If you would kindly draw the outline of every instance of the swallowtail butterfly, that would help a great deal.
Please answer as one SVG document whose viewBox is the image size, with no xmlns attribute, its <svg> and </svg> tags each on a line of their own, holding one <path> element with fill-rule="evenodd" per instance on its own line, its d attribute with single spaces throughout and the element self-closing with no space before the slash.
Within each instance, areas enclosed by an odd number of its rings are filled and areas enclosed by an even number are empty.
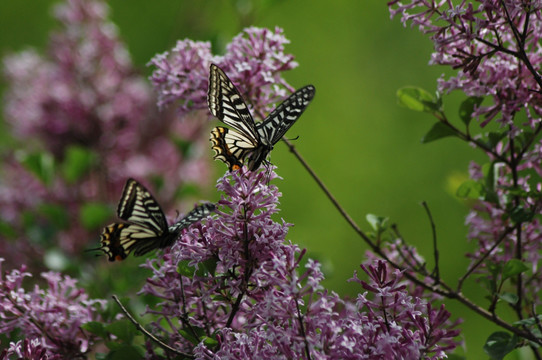
<svg viewBox="0 0 542 360">
<path fill-rule="evenodd" d="M 229 166 L 230 171 L 238 169 L 245 163 L 251 172 L 258 168 L 276 144 L 301 115 L 315 95 L 315 89 L 313 85 L 308 85 L 296 91 L 270 113 L 268 117 L 261 122 L 256 123 L 250 113 L 246 104 L 238 90 L 222 69 L 211 63 L 208 93 L 208 103 L 211 114 L 233 128 L 217 127 L 212 130 L 210 138 L 215 154 L 214 158 L 222 160 Z"/>
<path fill-rule="evenodd" d="M 197 206 L 178 222 L 168 227 L 166 218 L 160 206 L 148 190 L 134 179 L 127 179 L 117 210 L 118 217 L 125 221 L 111 224 L 105 227 L 101 235 L 101 247 L 93 250 L 102 250 L 108 257 L 109 261 L 122 260 L 126 258 L 131 251 L 136 256 L 140 256 L 158 248 L 164 248 L 173 244 L 182 230 L 212 213 L 215 209 L 215 204 L 207 203 Z"/>
</svg>

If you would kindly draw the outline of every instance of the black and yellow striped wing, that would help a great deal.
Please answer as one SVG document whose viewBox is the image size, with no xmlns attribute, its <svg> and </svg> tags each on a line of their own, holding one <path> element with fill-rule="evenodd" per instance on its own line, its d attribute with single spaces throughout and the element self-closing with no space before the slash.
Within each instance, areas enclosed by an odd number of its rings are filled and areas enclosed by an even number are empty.
<svg viewBox="0 0 542 360">
<path fill-rule="evenodd" d="M 232 127 L 242 134 L 247 146 L 257 147 L 259 144 L 259 137 L 254 120 L 245 102 L 237 88 L 224 72 L 224 71 L 214 64 L 211 64 L 210 71 L 208 93 L 208 104 L 211 114 L 226 124 Z"/>
<path fill-rule="evenodd" d="M 160 206 L 153 196 L 145 187 L 135 180 L 130 178 L 126 183 L 117 210 L 117 214 L 120 219 L 151 229 L 158 235 L 167 231 L 168 227 L 166 218 Z"/>
<path fill-rule="evenodd" d="M 197 206 L 186 216 L 175 224 L 169 227 L 162 209 L 148 190 L 134 179 L 129 179 L 126 184 L 117 210 L 118 217 L 126 222 L 113 223 L 105 227 L 101 235 L 101 249 L 108 257 L 109 261 L 124 260 L 132 251 L 135 256 L 140 256 L 158 248 L 164 248 L 173 244 L 177 238 L 181 230 L 209 215 L 215 208 L 214 204 L 208 203 Z"/>
<path fill-rule="evenodd" d="M 211 131 L 210 140 L 212 143 L 212 148 L 215 152 L 214 159 L 219 159 L 228 165 L 230 171 L 237 170 L 242 167 L 242 159 L 252 150 L 236 146 L 239 143 L 244 143 L 241 133 L 233 132 L 230 133 L 229 129 L 222 127 L 216 127 Z"/>
<path fill-rule="evenodd" d="M 263 122 L 257 124 L 256 128 L 261 138 L 265 139 L 272 147 L 278 142 L 302 114 L 315 95 L 315 88 L 311 85 L 307 85 L 292 94 L 271 112 Z"/>
<path fill-rule="evenodd" d="M 296 121 L 314 97 L 315 89 L 312 85 L 305 86 L 294 93 L 269 114 L 263 122 L 256 124 L 244 100 L 235 86 L 223 71 L 217 65 L 211 64 L 210 71 L 208 98 L 208 105 L 212 114 L 232 128 L 217 127 L 212 130 L 210 138 L 215 154 L 214 158 L 221 160 L 227 164 L 230 170 L 235 170 L 245 165 L 252 171 L 256 170 L 266 158 L 273 147 Z"/>
</svg>

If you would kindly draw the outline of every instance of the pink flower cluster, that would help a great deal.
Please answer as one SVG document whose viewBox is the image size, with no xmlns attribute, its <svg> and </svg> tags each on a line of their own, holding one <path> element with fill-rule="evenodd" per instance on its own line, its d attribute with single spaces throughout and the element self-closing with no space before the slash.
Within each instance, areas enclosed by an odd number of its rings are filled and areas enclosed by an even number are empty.
<svg viewBox="0 0 542 360">
<path fill-rule="evenodd" d="M 439 81 L 439 91 L 459 90 L 470 96 L 483 97 L 483 102 L 474 108 L 472 116 L 479 119 L 482 128 L 496 117 L 501 126 L 498 130 L 482 134 L 470 141 L 487 152 L 489 163 L 483 166 L 471 164 L 470 175 L 480 186 L 480 196 L 466 220 L 469 230 L 468 237 L 477 243 L 477 249 L 467 256 L 472 258 L 471 269 L 487 280 L 496 281 L 495 269 L 502 268 L 511 259 L 524 262 L 530 271 L 522 273 L 520 278 L 510 278 L 510 284 L 519 288 L 507 291 L 516 293 L 520 302 L 515 305 L 520 318 L 533 315 L 530 310 L 541 304 L 540 292 L 542 288 L 540 262 L 542 227 L 540 220 L 542 201 L 540 194 L 542 187 L 542 142 L 539 135 L 542 130 L 542 79 L 538 71 L 542 63 L 542 7 L 540 1 L 521 0 L 437 1 L 414 0 L 408 1 L 394 0 L 389 3 L 392 17 L 399 14 L 403 23 L 416 25 L 421 31 L 430 35 L 436 47 L 430 63 L 449 66 L 460 71 L 446 81 L 443 76 Z M 463 137 L 471 138 L 468 129 Z"/>
<path fill-rule="evenodd" d="M 368 282 L 355 279 L 365 291 L 355 303 L 342 300 L 334 293 L 327 292 L 320 284 L 323 278 L 319 264 L 311 260 L 303 261 L 304 252 L 292 243 L 284 242 L 289 224 L 272 220 L 272 216 L 278 212 L 277 206 L 280 195 L 275 185 L 268 184 L 276 176 L 273 170 L 266 172 L 233 172 L 219 180 L 217 187 L 223 194 L 217 216 L 207 219 L 206 223 L 194 226 L 160 257 L 148 261 L 144 266 L 154 272 L 140 292 L 161 298 L 161 303 L 146 312 L 159 316 L 153 326 L 163 338 L 168 339 L 171 347 L 187 353 L 194 353 L 197 359 L 236 359 L 240 358 L 307 359 L 392 359 L 445 358 L 445 352 L 458 346 L 455 338 L 459 333 L 449 322 L 450 314 L 442 308 L 434 308 L 424 299 L 409 295 L 399 271 L 389 275 L 386 265 L 382 261 L 361 267 L 369 276 Z"/>
<path fill-rule="evenodd" d="M 218 64 L 238 87 L 244 98 L 255 111 L 254 115 L 262 117 L 272 110 L 272 105 L 285 96 L 287 89 L 290 93 L 294 89 L 281 77 L 281 73 L 297 66 L 292 55 L 284 53 L 284 47 L 289 41 L 284 37 L 282 29 L 277 28 L 273 31 L 265 28 L 250 27 L 245 29 L 228 44 L 225 56 L 213 56 L 211 52 L 211 44 L 207 42 L 196 42 L 188 39 L 179 41 L 172 50 L 155 56 L 149 63 L 156 68 L 151 79 L 158 93 L 158 104 L 162 107 L 174 103 L 178 108 L 180 114 L 185 114 L 189 111 L 197 109 L 207 109 L 207 103 L 206 98 L 208 85 L 209 67 L 211 63 Z"/>
<path fill-rule="evenodd" d="M 0 270 L 0 333 L 7 335 L 17 329 L 25 339 L 22 348 L 20 343 L 14 343 L 2 354 L 8 358 L 12 354 L 26 353 L 48 355 L 38 359 L 55 359 L 54 355 L 59 355 L 63 358 L 78 358 L 87 352 L 95 340 L 94 336 L 84 331 L 80 326 L 86 322 L 99 320 L 97 313 L 104 310 L 106 304 L 105 300 L 93 300 L 81 289 L 77 287 L 77 281 L 69 276 L 63 276 L 58 273 L 52 272 L 41 273 L 47 285 L 44 289 L 36 285 L 33 289 L 28 291 L 23 288 L 23 281 L 25 277 L 31 277 L 23 265 L 19 270 L 13 270 L 5 274 Z M 5 259 L 0 258 L 0 267 Z"/>
<path fill-rule="evenodd" d="M 472 116 L 483 119 L 480 124 L 485 125 L 500 113 L 498 120 L 501 124 L 515 128 L 514 115 L 523 109 L 526 113 L 529 127 L 533 130 L 540 121 L 539 117 L 542 112 L 542 97 L 540 93 L 532 90 L 540 89 L 542 81 L 533 76 L 531 69 L 538 69 L 542 63 L 542 24 L 541 5 L 539 1 L 509 0 L 488 0 L 455 2 L 448 0 L 429 1 L 425 0 L 394 0 L 389 2 L 391 16 L 400 15 L 404 26 L 409 23 L 430 36 L 436 46 L 430 63 L 449 66 L 461 70 L 455 75 L 446 80 L 442 76 L 438 83 L 441 92 L 459 90 L 470 96 L 478 96 L 491 98 L 491 102 L 476 108 Z"/>
</svg>

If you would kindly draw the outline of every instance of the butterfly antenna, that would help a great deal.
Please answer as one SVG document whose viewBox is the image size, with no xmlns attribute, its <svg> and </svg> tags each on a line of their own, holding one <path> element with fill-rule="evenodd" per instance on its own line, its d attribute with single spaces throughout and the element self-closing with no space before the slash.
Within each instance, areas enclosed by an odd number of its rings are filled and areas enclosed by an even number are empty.
<svg viewBox="0 0 542 360">
<path fill-rule="evenodd" d="M 289 138 L 286 138 L 286 140 L 291 141 L 295 141 L 299 139 L 301 137 L 299 135 L 294 138 L 290 138 L 292 139 Z"/>
</svg>

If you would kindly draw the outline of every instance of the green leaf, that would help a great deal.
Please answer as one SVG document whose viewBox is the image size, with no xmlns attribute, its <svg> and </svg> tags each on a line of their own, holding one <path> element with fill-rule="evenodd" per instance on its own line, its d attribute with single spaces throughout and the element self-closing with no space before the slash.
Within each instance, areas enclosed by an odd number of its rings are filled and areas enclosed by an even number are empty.
<svg viewBox="0 0 542 360">
<path fill-rule="evenodd" d="M 109 347 L 109 345 L 113 345 L 110 343 L 108 343 L 108 346 L 112 351 L 107 357 L 108 360 L 121 360 L 144 359 L 144 351 L 140 346 L 136 346 L 127 344 L 117 344 L 118 346 Z"/>
<path fill-rule="evenodd" d="M 183 329 L 179 329 L 179 334 L 184 338 L 191 342 L 191 343 L 195 345 L 199 344 L 202 338 L 206 337 L 204 329 L 195 326 L 191 326 L 190 331 Z"/>
<path fill-rule="evenodd" d="M 466 358 L 467 357 L 463 356 L 456 354 L 446 354 L 447 356 L 447 360 L 466 360 Z"/>
<path fill-rule="evenodd" d="M 483 185 L 478 182 L 474 180 L 467 180 L 461 184 L 458 188 L 456 192 L 456 196 L 463 199 L 468 199 L 466 198 L 475 199 L 480 199 L 484 191 Z"/>
<path fill-rule="evenodd" d="M 107 336 L 107 332 L 104 326 L 101 322 L 94 321 L 90 321 L 81 325 L 82 328 L 87 331 L 98 336 L 104 340 Z"/>
<path fill-rule="evenodd" d="M 55 204 L 45 203 L 38 206 L 38 212 L 41 214 L 49 221 L 58 229 L 64 229 L 68 227 L 69 223 L 69 216 L 67 211 L 65 207 Z"/>
<path fill-rule="evenodd" d="M 87 173 L 95 162 L 96 161 L 96 157 L 94 153 L 88 149 L 78 146 L 72 146 L 67 148 L 61 170 L 64 178 L 68 183 L 74 183 L 81 179 L 81 177 Z"/>
<path fill-rule="evenodd" d="M 108 360 L 108 354 L 100 353 L 96 352 L 98 353 L 95 353 L 95 359 L 98 360 Z"/>
<path fill-rule="evenodd" d="M 504 280 L 508 279 L 508 278 L 516 276 L 528 270 L 529 269 L 527 265 L 521 261 L 517 259 L 510 259 L 504 266 L 502 274 Z"/>
<path fill-rule="evenodd" d="M 179 262 L 177 266 L 177 271 L 179 274 L 189 278 L 193 278 L 195 270 L 196 270 L 194 266 L 190 266 L 189 264 L 190 260 L 183 260 Z"/>
<path fill-rule="evenodd" d="M 490 202 L 494 204 L 499 204 L 499 199 L 498 195 L 495 190 L 496 180 L 499 176 L 499 172 L 504 164 L 497 161 L 489 163 L 485 163 L 482 167 L 482 172 L 485 178 L 485 187 L 484 200 Z"/>
<path fill-rule="evenodd" d="M 426 134 L 421 140 L 422 143 L 427 143 L 446 137 L 453 136 L 457 136 L 456 132 L 452 129 L 441 122 L 436 122 L 433 126 Z"/>
<path fill-rule="evenodd" d="M 517 338 L 515 335 L 513 336 L 506 332 L 499 331 L 495 332 L 489 336 L 483 348 L 487 355 L 489 355 L 491 359 L 496 360 L 503 360 L 504 356 L 511 352 L 515 347 L 517 343 Z"/>
<path fill-rule="evenodd" d="M 467 127 L 472 119 L 472 114 L 474 110 L 474 108 L 480 105 L 483 100 L 483 97 L 469 97 L 461 103 L 459 110 L 459 115 L 461 119 Z"/>
<path fill-rule="evenodd" d="M 214 275 L 217 265 L 217 259 L 215 258 L 210 258 L 198 264 L 198 270 L 197 274 L 199 275 L 202 270 L 203 272 L 202 276 Z"/>
<path fill-rule="evenodd" d="M 381 232 L 387 229 L 389 219 L 388 217 L 384 217 L 373 214 L 366 214 L 366 219 L 373 229 L 377 232 Z"/>
<path fill-rule="evenodd" d="M 498 294 L 498 297 L 502 300 L 510 304 L 515 305 L 518 301 L 518 297 L 516 294 L 510 293 L 501 293 L 503 294 Z"/>
<path fill-rule="evenodd" d="M 489 148 L 493 148 L 508 134 L 507 130 L 502 132 L 489 132 L 487 135 L 487 140 L 486 144 L 487 144 Z"/>
<path fill-rule="evenodd" d="M 219 344 L 219 342 L 214 338 L 205 336 L 205 337 L 202 338 L 202 340 L 207 347 L 209 348 L 213 348 Z"/>
<path fill-rule="evenodd" d="M 534 216 L 535 216 L 535 212 L 529 211 L 519 206 L 515 208 L 511 212 L 510 216 L 511 220 L 516 224 L 519 224 L 525 222 L 531 222 Z"/>
<path fill-rule="evenodd" d="M 441 102 L 439 99 L 435 99 L 430 93 L 423 89 L 418 87 L 406 87 L 398 90 L 397 95 L 398 104 L 411 110 L 431 113 L 440 112 L 441 110 Z"/>
<path fill-rule="evenodd" d="M 130 345 L 136 333 L 136 329 L 134 325 L 127 319 L 121 319 L 106 325 L 105 329 L 112 334 L 116 336 L 121 340 Z"/>
<path fill-rule="evenodd" d="M 105 204 L 96 202 L 94 203 L 87 203 L 82 205 L 79 211 L 79 219 L 81 223 L 85 229 L 90 230 L 96 229 L 102 227 L 107 219 L 111 217 L 112 212 L 109 206 Z"/>
<path fill-rule="evenodd" d="M 496 292 L 497 284 L 496 286 L 496 282 L 493 277 L 491 279 L 486 276 L 482 276 L 477 279 L 482 286 L 483 287 L 491 294 L 493 294 Z M 491 295 L 490 297 L 485 297 L 490 300 L 492 299 Z"/>
<path fill-rule="evenodd" d="M 7 238 L 12 239 L 16 237 L 17 233 L 14 227 L 8 223 L 1 220 L 0 221 L 0 238 L 9 239 Z"/>
<path fill-rule="evenodd" d="M 15 154 L 17 159 L 23 166 L 25 168 L 36 176 L 40 180 L 46 185 L 50 185 L 54 178 L 55 168 L 55 164 L 53 156 L 49 153 L 45 152 L 30 154 L 20 151 Z"/>
<path fill-rule="evenodd" d="M 535 319 L 535 317 L 532 317 L 520 320 L 513 323 L 514 326 L 525 326 L 523 325 L 530 326 L 535 325 L 536 323 L 541 321 L 542 319 L 542 315 L 537 315 Z"/>
<path fill-rule="evenodd" d="M 519 145 L 520 147 L 524 147 L 528 145 L 532 140 L 535 133 L 529 130 L 523 130 L 519 135 L 514 138 L 516 145 Z"/>
</svg>

